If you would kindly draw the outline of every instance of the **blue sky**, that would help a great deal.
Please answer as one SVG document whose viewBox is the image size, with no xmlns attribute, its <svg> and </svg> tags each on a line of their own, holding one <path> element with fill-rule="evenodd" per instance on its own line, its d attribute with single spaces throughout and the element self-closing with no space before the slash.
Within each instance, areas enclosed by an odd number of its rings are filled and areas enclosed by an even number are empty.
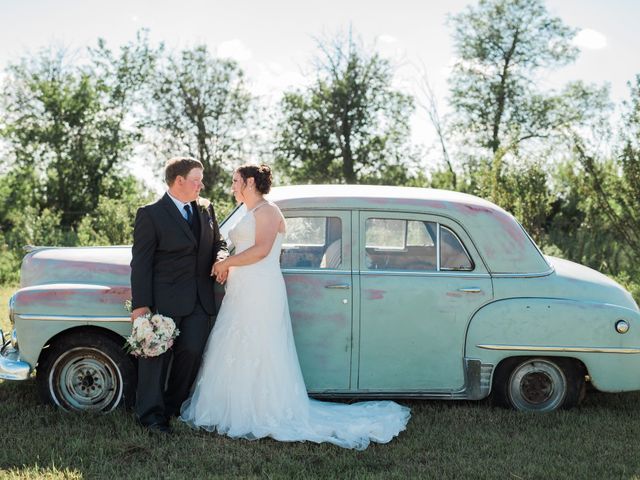
<svg viewBox="0 0 640 480">
<path fill-rule="evenodd" d="M 446 103 L 448 69 L 453 59 L 449 29 L 446 24 L 446 14 L 458 12 L 473 2 L 462 0 L 435 1 L 395 0 L 333 0 L 313 1 L 275 0 L 251 1 L 155 0 L 0 0 L 0 67 L 25 54 L 51 44 L 80 50 L 102 36 L 113 48 L 132 39 L 139 28 L 149 28 L 152 41 L 164 41 L 169 48 L 179 49 L 204 42 L 220 55 L 236 58 L 247 74 L 253 91 L 269 102 L 277 100 L 284 89 L 305 84 L 304 72 L 309 70 L 309 61 L 316 51 L 315 38 L 352 26 L 367 44 L 377 41 L 377 48 L 398 64 L 396 84 L 408 93 L 414 89 L 421 69 L 425 69 L 442 106 Z M 551 13 L 560 17 L 570 26 L 585 29 L 579 36 L 582 54 L 575 64 L 540 79 L 544 86 L 559 87 L 566 81 L 579 79 L 599 84 L 610 83 L 613 100 L 620 101 L 628 96 L 626 83 L 640 73 L 640 37 L 637 33 L 637 22 L 640 17 L 640 0 L 548 0 L 546 4 Z M 433 138 L 433 132 L 423 113 L 418 110 L 413 122 L 414 136 L 418 142 L 429 143 Z"/>
</svg>

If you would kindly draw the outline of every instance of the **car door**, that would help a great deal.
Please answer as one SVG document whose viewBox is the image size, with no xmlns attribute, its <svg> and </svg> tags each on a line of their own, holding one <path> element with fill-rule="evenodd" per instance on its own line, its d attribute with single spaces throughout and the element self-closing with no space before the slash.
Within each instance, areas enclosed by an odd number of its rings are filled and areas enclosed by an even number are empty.
<svg viewBox="0 0 640 480">
<path fill-rule="evenodd" d="M 479 307 L 493 298 L 492 281 L 469 237 L 461 226 L 449 219 L 428 215 L 366 211 L 359 214 L 359 368 L 358 389 L 362 391 L 411 391 L 448 392 L 462 389 L 464 384 L 463 358 L 465 334 L 470 317 Z"/>
<path fill-rule="evenodd" d="M 281 266 L 287 287 L 290 311 L 297 351 L 306 385 L 308 390 L 315 393 L 349 391 L 351 386 L 352 324 L 352 304 L 351 211 L 334 210 L 284 210 L 287 227 L 281 257 Z"/>
</svg>

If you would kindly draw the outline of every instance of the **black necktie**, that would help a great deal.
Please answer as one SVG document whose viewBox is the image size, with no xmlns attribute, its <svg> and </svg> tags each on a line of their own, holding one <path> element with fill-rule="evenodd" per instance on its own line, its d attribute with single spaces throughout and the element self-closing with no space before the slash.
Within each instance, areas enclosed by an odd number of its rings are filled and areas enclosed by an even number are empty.
<svg viewBox="0 0 640 480">
<path fill-rule="evenodd" d="M 193 224 L 193 219 L 191 207 L 189 204 L 185 204 L 184 207 L 183 207 L 186 212 L 187 216 L 186 220 L 190 226 Z"/>
</svg>

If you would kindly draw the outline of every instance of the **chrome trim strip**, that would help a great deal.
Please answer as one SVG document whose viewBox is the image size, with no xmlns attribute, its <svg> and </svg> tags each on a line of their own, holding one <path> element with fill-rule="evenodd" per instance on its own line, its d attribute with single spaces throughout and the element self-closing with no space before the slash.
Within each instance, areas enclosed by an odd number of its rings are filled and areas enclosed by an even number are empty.
<svg viewBox="0 0 640 480">
<path fill-rule="evenodd" d="M 438 272 L 434 271 L 419 271 L 405 270 L 407 271 L 399 270 L 368 270 L 359 272 L 361 276 L 409 276 L 432 277 L 444 277 L 467 278 L 486 278 L 490 279 L 491 275 L 487 273 L 470 273 L 463 271 L 442 271 Z"/>
<path fill-rule="evenodd" d="M 439 273 L 441 270 L 441 225 L 438 221 L 436 224 L 436 269 Z"/>
<path fill-rule="evenodd" d="M 603 353 L 626 354 L 640 354 L 640 347 L 632 348 L 608 347 L 595 347 L 563 346 L 544 346 L 522 345 L 501 345 L 481 344 L 475 346 L 478 348 L 490 350 L 507 351 L 526 351 L 549 352 L 567 352 L 590 353 Z"/>
<path fill-rule="evenodd" d="M 543 272 L 531 273 L 492 273 L 491 276 L 495 278 L 529 278 L 542 277 L 550 275 L 555 272 L 555 268 L 552 267 L 548 270 Z"/>
<path fill-rule="evenodd" d="M 289 275 L 296 274 L 315 274 L 320 275 L 325 274 L 351 276 L 352 274 L 356 274 L 372 276 L 384 275 L 391 276 L 423 276 L 465 278 L 486 278 L 490 279 L 491 275 L 487 273 L 471 273 L 467 271 L 459 271 L 441 270 L 440 272 L 434 271 L 396 270 L 355 270 L 353 271 L 325 269 L 293 269 L 290 268 L 281 270 L 283 274 Z"/>
<path fill-rule="evenodd" d="M 62 321 L 85 322 L 130 322 L 130 316 L 113 316 L 109 317 L 97 316 L 83 316 L 61 315 L 44 315 L 22 314 L 18 314 L 19 317 L 24 320 L 45 321 Z"/>
<path fill-rule="evenodd" d="M 283 274 L 298 274 L 302 273 L 309 274 L 317 274 L 321 275 L 324 274 L 339 275 L 352 276 L 352 270 L 346 270 L 324 269 L 315 269 L 303 268 L 299 269 L 289 268 L 284 269 L 280 269 Z"/>
<path fill-rule="evenodd" d="M 422 399 L 445 400 L 466 400 L 471 399 L 463 392 L 432 392 L 428 391 L 420 392 L 397 392 L 391 391 L 369 392 L 354 390 L 355 391 L 337 392 L 318 392 L 308 391 L 309 397 L 320 399 L 348 399 L 352 398 L 367 399 Z"/>
<path fill-rule="evenodd" d="M 328 289 L 350 289 L 352 285 L 348 284 L 331 284 L 329 285 L 325 285 L 325 288 Z"/>
</svg>

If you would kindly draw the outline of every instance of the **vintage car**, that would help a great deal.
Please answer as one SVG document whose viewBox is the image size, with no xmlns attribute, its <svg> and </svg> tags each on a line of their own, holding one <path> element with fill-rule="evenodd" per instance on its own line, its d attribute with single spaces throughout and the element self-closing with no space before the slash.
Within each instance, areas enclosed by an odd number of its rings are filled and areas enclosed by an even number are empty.
<svg viewBox="0 0 640 480">
<path fill-rule="evenodd" d="M 287 220 L 287 232 L 280 261 L 286 281 L 297 349 L 308 391 L 317 397 L 382 398 L 482 399 L 490 395 L 499 403 L 524 411 L 550 411 L 578 404 L 585 392 L 585 382 L 604 392 L 640 391 L 640 312 L 631 295 L 611 279 L 585 266 L 543 255 L 514 217 L 492 203 L 470 195 L 430 189 L 333 185 L 276 187 L 269 197 L 279 205 Z M 130 297 L 130 247 L 35 248 L 23 258 L 20 288 L 10 300 L 9 313 L 14 332 L 4 344 L 0 358 L 0 379 L 25 380 L 35 370 L 43 398 L 64 409 L 109 411 L 133 398 L 136 374 L 135 360 L 123 350 L 124 337 L 130 333 L 129 315 L 123 306 Z M 221 224 L 223 235 L 246 212 L 241 205 Z"/>
</svg>

